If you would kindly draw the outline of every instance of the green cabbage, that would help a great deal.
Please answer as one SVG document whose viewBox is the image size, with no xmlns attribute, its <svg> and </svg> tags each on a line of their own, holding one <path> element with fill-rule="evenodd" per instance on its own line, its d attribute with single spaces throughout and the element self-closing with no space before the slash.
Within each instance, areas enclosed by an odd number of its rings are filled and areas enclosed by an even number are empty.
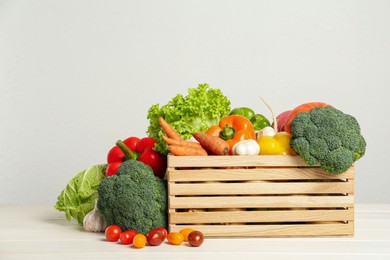
<svg viewBox="0 0 390 260">
<path fill-rule="evenodd" d="M 72 178 L 58 197 L 57 202 L 54 207 L 59 211 L 65 212 L 66 219 L 69 221 L 73 218 L 81 225 L 86 214 L 88 214 L 94 208 L 95 202 L 98 196 L 97 190 L 101 182 L 105 177 L 106 164 L 101 164 L 92 166 L 82 171 L 77 174 Z"/>
<path fill-rule="evenodd" d="M 159 124 L 159 117 L 161 116 L 185 139 L 190 139 L 193 132 L 205 132 L 210 126 L 217 125 L 222 117 L 229 115 L 231 102 L 222 92 L 220 89 L 210 88 L 208 84 L 199 84 L 197 88 L 189 88 L 187 97 L 180 94 L 177 95 L 165 105 L 154 104 L 149 108 L 147 117 L 150 123 L 147 130 L 148 136 L 156 139 L 157 143 L 154 148 L 157 151 L 163 154 L 168 154 L 167 146 L 162 137 L 164 134 Z"/>
</svg>

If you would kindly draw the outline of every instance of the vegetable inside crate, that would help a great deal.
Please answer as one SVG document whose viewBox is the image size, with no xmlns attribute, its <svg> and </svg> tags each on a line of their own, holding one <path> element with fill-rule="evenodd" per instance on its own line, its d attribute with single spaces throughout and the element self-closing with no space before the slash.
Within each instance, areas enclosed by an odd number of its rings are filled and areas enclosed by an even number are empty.
<svg viewBox="0 0 390 260">
<path fill-rule="evenodd" d="M 289 236 L 329 236 L 354 235 L 354 166 L 342 174 L 332 175 L 326 173 L 318 167 L 307 166 L 299 156 L 208 156 L 204 157 L 196 156 L 176 156 L 168 155 L 169 227 L 170 231 L 178 231 L 186 227 L 200 230 L 206 237 L 266 237 Z"/>
</svg>

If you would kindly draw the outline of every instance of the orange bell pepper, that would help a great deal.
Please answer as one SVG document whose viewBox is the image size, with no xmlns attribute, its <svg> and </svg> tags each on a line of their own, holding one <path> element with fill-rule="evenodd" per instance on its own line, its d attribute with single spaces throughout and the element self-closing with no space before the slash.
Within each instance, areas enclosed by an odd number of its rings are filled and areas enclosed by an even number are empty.
<svg viewBox="0 0 390 260">
<path fill-rule="evenodd" d="M 232 155 L 232 148 L 234 144 L 242 140 L 255 139 L 256 141 L 256 136 L 254 127 L 250 120 L 243 116 L 239 115 L 230 115 L 221 119 L 218 126 L 211 126 L 206 132 L 207 134 L 211 134 L 219 137 L 227 141 L 229 145 L 229 154 Z"/>
</svg>

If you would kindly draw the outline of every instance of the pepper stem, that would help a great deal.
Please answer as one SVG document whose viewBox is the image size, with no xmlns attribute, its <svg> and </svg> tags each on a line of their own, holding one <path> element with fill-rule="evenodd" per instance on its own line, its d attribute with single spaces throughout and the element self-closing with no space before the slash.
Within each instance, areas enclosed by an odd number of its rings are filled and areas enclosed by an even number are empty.
<svg viewBox="0 0 390 260">
<path fill-rule="evenodd" d="M 137 153 L 133 151 L 129 148 L 126 145 L 123 141 L 119 140 L 116 143 L 116 144 L 121 150 L 124 154 L 125 156 L 125 160 L 134 159 L 135 161 L 138 157 L 138 153 Z"/>
<path fill-rule="evenodd" d="M 228 140 L 233 139 L 234 135 L 236 131 L 235 129 L 231 127 L 226 124 L 222 129 L 219 134 L 219 137 L 223 139 L 224 140 Z"/>
</svg>

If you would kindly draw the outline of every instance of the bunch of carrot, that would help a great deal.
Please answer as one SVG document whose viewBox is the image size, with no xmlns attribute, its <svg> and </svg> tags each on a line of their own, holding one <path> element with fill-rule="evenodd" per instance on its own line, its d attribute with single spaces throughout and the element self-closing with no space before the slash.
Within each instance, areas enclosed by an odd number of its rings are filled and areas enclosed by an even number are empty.
<svg viewBox="0 0 390 260">
<path fill-rule="evenodd" d="M 211 135 L 199 132 L 193 133 L 193 137 L 199 142 L 188 141 L 184 140 L 169 123 L 167 123 L 161 116 L 159 119 L 159 123 L 166 136 L 163 136 L 164 141 L 168 144 L 168 149 L 173 155 L 180 156 L 197 156 L 218 155 L 227 155 L 229 150 L 229 144 L 224 140 L 216 136 Z"/>
</svg>

